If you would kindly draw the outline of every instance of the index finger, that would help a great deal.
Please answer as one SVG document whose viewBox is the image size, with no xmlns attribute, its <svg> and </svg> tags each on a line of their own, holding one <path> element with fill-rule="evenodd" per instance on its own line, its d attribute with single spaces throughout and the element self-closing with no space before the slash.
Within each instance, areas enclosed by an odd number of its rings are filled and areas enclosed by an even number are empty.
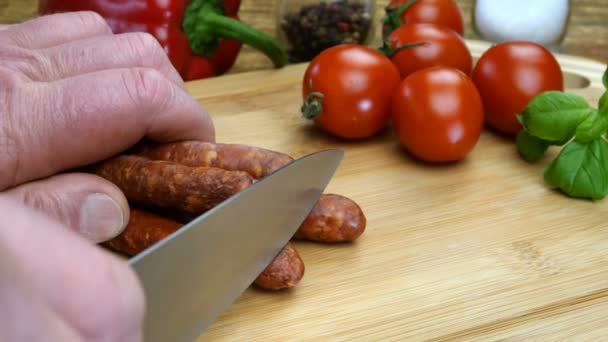
<svg viewBox="0 0 608 342">
<path fill-rule="evenodd" d="M 100 161 L 115 155 L 131 147 L 143 138 L 164 142 L 187 140 L 215 141 L 214 126 L 208 114 L 201 105 L 183 89 L 175 85 L 156 70 L 143 68 L 101 71 L 47 83 L 30 83 L 14 108 L 20 108 L 20 115 L 9 112 L 8 141 L 13 142 L 13 153 L 4 154 L 3 169 L 0 173 L 0 190 L 15 185 Z"/>
<path fill-rule="evenodd" d="M 35 49 L 46 48 L 77 40 L 103 35 L 111 35 L 112 31 L 110 27 L 104 19 L 97 13 L 90 11 L 85 11 L 81 12 L 70 12 L 46 15 L 35 18 L 21 23 L 8 26 L 0 36 L 0 42 L 16 45 L 28 49 Z"/>
</svg>

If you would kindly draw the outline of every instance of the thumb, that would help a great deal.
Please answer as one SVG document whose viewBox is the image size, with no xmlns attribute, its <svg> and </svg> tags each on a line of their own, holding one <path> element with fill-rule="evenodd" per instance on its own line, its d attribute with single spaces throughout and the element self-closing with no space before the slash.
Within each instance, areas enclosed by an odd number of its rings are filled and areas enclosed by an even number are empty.
<svg viewBox="0 0 608 342">
<path fill-rule="evenodd" d="M 70 228 L 80 233 L 93 242 L 97 243 L 109 240 L 122 232 L 129 220 L 129 209 L 127 199 L 116 186 L 100 177 L 94 175 L 78 173 L 58 175 L 42 180 L 24 184 L 7 191 L 6 195 L 26 206 L 41 212 Z"/>
</svg>

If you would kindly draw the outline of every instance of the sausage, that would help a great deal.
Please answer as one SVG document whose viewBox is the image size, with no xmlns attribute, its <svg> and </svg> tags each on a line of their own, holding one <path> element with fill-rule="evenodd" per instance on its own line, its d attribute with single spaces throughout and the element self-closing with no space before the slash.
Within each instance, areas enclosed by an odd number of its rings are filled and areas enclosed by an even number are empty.
<svg viewBox="0 0 608 342">
<path fill-rule="evenodd" d="M 141 143 L 134 148 L 132 153 L 154 160 L 160 160 L 173 162 L 188 166 L 201 167 L 215 167 L 227 170 L 248 172 L 254 179 L 259 179 L 270 174 L 293 161 L 293 158 L 285 154 L 261 148 L 239 144 L 225 144 L 196 141 L 185 141 L 181 142 L 159 144 L 147 142 Z"/>
<path fill-rule="evenodd" d="M 190 166 L 218 167 L 223 169 L 245 171 L 257 179 L 267 175 L 292 161 L 291 157 L 285 154 L 251 146 L 235 144 L 218 144 L 196 141 L 185 141 L 183 142 L 158 144 L 154 143 L 142 143 L 137 146 L 134 153 L 151 159 L 169 161 Z M 353 201 L 345 197 L 337 195 L 322 195 L 320 201 L 300 228 L 294 237 L 298 239 L 330 243 L 352 241 L 356 239 L 365 231 L 366 219 L 360 207 Z"/>
<path fill-rule="evenodd" d="M 332 194 L 323 194 L 319 200 L 300 227 L 294 236 L 294 239 L 308 240 L 318 242 L 333 243 L 354 241 L 363 233 L 366 227 L 366 218 L 359 205 L 352 200 L 343 196 Z"/>
<path fill-rule="evenodd" d="M 130 210 L 130 216 L 129 221 L 124 231 L 114 238 L 103 243 L 102 245 L 116 252 L 131 256 L 138 254 L 150 246 L 160 241 L 178 230 L 182 225 L 181 223 L 147 212 L 141 209 L 132 207 Z"/>
<path fill-rule="evenodd" d="M 135 207 L 131 207 L 130 212 L 130 219 L 124 231 L 114 238 L 102 244 L 102 246 L 114 251 L 131 257 L 136 255 L 175 232 L 182 227 L 181 223 L 149 212 Z M 259 276 L 255 279 L 254 284 L 263 289 L 268 290 L 281 290 L 295 287 L 302 278 L 304 274 L 305 266 L 295 247 L 289 242 Z"/>
<path fill-rule="evenodd" d="M 191 167 L 170 162 L 150 160 L 139 156 L 121 155 L 91 167 L 91 172 L 104 178 L 118 186 L 130 202 L 144 206 L 174 209 L 195 215 L 200 215 L 253 183 L 254 179 L 247 173 L 242 171 L 229 171 L 212 167 Z"/>
<path fill-rule="evenodd" d="M 305 265 L 299 254 L 292 243 L 290 241 L 274 259 L 272 263 L 258 276 L 254 283 L 254 284 L 263 289 L 270 290 L 283 290 L 295 287 L 300 281 L 304 275 L 305 271 Z"/>
</svg>

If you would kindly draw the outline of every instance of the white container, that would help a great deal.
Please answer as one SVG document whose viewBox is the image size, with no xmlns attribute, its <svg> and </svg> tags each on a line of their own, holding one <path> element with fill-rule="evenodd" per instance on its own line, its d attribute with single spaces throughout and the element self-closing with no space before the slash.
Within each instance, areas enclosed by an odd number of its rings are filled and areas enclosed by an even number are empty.
<svg viewBox="0 0 608 342">
<path fill-rule="evenodd" d="M 473 12 L 473 23 L 475 31 L 482 39 L 494 42 L 500 42 L 510 40 L 522 40 L 533 41 L 553 50 L 557 50 L 564 38 L 570 17 L 570 0 L 475 0 Z"/>
</svg>

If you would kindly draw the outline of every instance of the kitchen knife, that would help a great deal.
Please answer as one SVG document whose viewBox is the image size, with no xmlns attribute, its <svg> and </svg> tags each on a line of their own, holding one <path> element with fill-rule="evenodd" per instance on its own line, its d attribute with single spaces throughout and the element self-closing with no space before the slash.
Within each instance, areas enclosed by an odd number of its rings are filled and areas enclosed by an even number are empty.
<svg viewBox="0 0 608 342">
<path fill-rule="evenodd" d="M 176 232 L 129 260 L 142 283 L 147 302 L 146 317 L 144 324 L 144 342 L 193 341 L 227 308 L 249 287 L 292 237 L 310 212 L 334 174 L 344 154 L 343 150 L 335 149 L 312 154 L 299 159 L 263 178 L 194 220 Z"/>
</svg>

